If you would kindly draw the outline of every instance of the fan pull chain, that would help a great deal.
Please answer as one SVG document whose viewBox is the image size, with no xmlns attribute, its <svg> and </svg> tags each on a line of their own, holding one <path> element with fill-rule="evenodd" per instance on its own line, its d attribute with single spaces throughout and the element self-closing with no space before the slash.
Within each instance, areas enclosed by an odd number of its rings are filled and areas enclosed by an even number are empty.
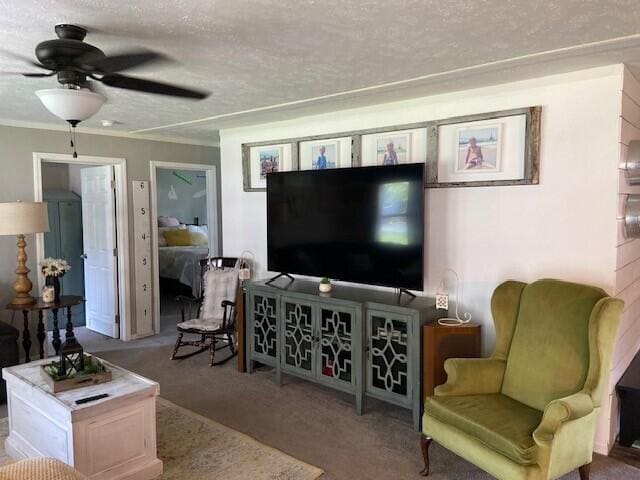
<svg viewBox="0 0 640 480">
<path fill-rule="evenodd" d="M 71 124 L 69 125 L 70 145 L 70 146 L 73 150 L 73 158 L 77 158 L 78 157 L 76 147 L 77 143 L 76 136 L 76 126 Z"/>
</svg>

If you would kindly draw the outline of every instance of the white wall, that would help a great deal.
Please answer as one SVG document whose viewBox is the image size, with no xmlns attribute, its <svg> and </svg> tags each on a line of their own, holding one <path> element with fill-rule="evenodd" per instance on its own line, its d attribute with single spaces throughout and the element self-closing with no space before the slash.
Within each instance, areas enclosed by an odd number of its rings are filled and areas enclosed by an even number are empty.
<svg viewBox="0 0 640 480">
<path fill-rule="evenodd" d="M 429 189 L 426 194 L 425 293 L 434 294 L 446 266 L 455 269 L 461 276 L 461 306 L 483 325 L 483 345 L 485 353 L 491 353 L 495 336 L 490 311 L 490 298 L 495 286 L 507 279 L 530 281 L 546 276 L 597 285 L 613 295 L 615 288 L 617 229 L 616 222 L 620 124 L 620 101 L 623 66 L 616 65 L 491 87 L 267 124 L 221 131 L 221 151 L 224 255 L 236 255 L 245 249 L 253 250 L 258 260 L 258 276 L 266 276 L 266 193 L 242 191 L 241 143 L 246 143 L 370 128 L 537 105 L 542 105 L 540 164 L 540 185 L 528 186 Z"/>
<path fill-rule="evenodd" d="M 494 336 L 489 309 L 490 294 L 498 283 L 510 277 L 527 281 L 547 276 L 591 283 L 613 292 L 616 236 L 615 214 L 616 208 L 618 122 L 621 66 L 613 66 L 481 89 L 345 111 L 269 124 L 221 131 L 221 151 L 223 218 L 223 242 L 226 254 L 238 254 L 245 248 L 256 253 L 260 276 L 266 275 L 266 193 L 242 191 L 241 143 L 362 129 L 542 104 L 541 155 L 540 185 L 530 186 L 429 189 L 426 196 L 426 241 L 425 292 L 434 293 L 444 268 L 451 267 L 460 274 L 462 281 L 461 304 L 486 326 L 484 330 L 485 350 L 491 351 Z"/>
<path fill-rule="evenodd" d="M 181 170 L 166 168 L 157 168 L 156 173 L 156 184 L 157 194 L 158 216 L 168 216 L 175 217 L 183 223 L 194 223 L 194 217 L 198 217 L 200 225 L 207 225 L 206 171 Z M 190 184 L 175 176 L 174 172 L 189 180 Z M 171 190 L 175 197 L 170 196 Z"/>
</svg>

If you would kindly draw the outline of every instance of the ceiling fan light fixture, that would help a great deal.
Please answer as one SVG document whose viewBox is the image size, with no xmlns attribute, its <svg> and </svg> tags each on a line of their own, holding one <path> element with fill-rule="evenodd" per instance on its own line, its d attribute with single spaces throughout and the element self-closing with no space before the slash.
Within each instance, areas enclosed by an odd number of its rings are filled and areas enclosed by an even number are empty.
<svg viewBox="0 0 640 480">
<path fill-rule="evenodd" d="M 35 92 L 46 109 L 54 115 L 70 123 L 76 124 L 89 118 L 98 112 L 107 99 L 106 97 L 98 93 L 85 89 L 54 88 L 50 89 L 39 90 Z"/>
</svg>

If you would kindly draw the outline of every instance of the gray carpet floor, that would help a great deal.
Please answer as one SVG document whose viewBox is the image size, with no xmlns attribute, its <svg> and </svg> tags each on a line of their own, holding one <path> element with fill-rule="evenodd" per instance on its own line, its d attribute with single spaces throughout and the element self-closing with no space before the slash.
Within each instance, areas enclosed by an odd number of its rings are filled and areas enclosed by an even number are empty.
<svg viewBox="0 0 640 480">
<path fill-rule="evenodd" d="M 154 337 L 126 343 L 110 339 L 81 328 L 77 330 L 77 335 L 85 349 L 123 367 L 160 382 L 161 396 L 175 403 L 251 436 L 257 440 L 326 470 L 323 480 L 372 479 L 418 479 L 422 463 L 419 448 L 419 434 L 412 429 L 410 411 L 367 399 L 363 417 L 355 414 L 353 397 L 285 375 L 282 388 L 275 384 L 273 371 L 265 367 L 250 375 L 237 372 L 235 360 L 218 367 L 208 368 L 208 354 L 203 354 L 180 361 L 170 361 L 177 316 L 168 305 L 163 304 L 162 334 Z M 434 444 L 431 448 L 432 472 L 429 478 L 436 480 L 488 480 L 492 478 L 471 464 Z M 640 470 L 608 457 L 596 456 L 591 473 L 592 480 L 640 480 Z M 579 480 L 575 471 L 562 480 Z"/>
</svg>

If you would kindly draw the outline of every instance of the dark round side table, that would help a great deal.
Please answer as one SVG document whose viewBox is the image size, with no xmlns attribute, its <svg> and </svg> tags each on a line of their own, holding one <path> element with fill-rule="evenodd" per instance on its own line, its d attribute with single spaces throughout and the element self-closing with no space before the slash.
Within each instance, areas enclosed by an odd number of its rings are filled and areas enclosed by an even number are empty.
<svg viewBox="0 0 640 480">
<path fill-rule="evenodd" d="M 66 335 L 67 339 L 75 338 L 73 329 L 71 309 L 75 306 L 84 303 L 85 299 L 80 296 L 61 296 L 59 301 L 55 302 L 44 302 L 40 297 L 36 299 L 35 303 L 28 305 L 20 305 L 8 304 L 5 309 L 16 311 L 21 311 L 23 315 L 24 325 L 22 343 L 25 353 L 25 362 L 31 362 L 30 351 L 32 343 L 29 330 L 29 313 L 33 311 L 38 313 L 37 339 L 39 343 L 39 354 L 41 359 L 44 358 L 44 343 L 46 336 L 43 314 L 46 311 L 51 310 L 53 314 L 53 339 L 52 344 L 57 356 L 59 353 L 61 342 L 58 321 L 58 311 L 65 308 L 67 312 Z"/>
</svg>

